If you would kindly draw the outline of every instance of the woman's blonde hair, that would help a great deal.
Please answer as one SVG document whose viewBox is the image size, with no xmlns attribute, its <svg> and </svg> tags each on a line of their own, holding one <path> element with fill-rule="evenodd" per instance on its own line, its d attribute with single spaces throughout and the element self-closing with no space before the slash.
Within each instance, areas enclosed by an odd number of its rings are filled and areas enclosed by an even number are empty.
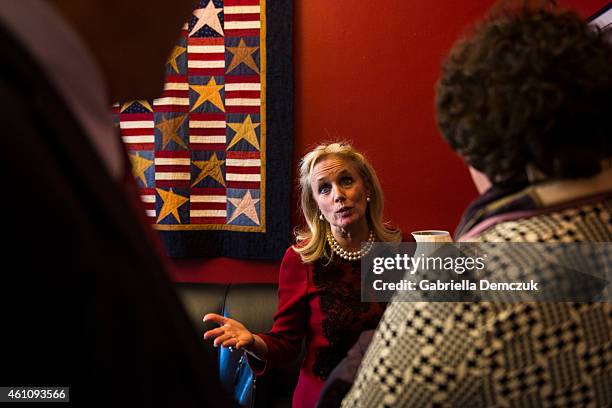
<svg viewBox="0 0 612 408">
<path fill-rule="evenodd" d="M 322 159 L 331 155 L 354 163 L 370 193 L 370 201 L 367 206 L 366 213 L 367 220 L 370 227 L 376 235 L 376 240 L 380 242 L 401 242 L 401 231 L 397 229 L 392 229 L 386 226 L 382 219 L 383 215 L 384 200 L 381 185 L 374 169 L 364 156 L 353 148 L 348 142 L 335 142 L 327 144 L 321 144 L 305 155 L 302 159 L 299 166 L 299 184 L 301 199 L 301 208 L 308 228 L 297 229 L 295 234 L 297 244 L 294 248 L 300 255 L 303 262 L 313 262 L 323 257 L 331 261 L 332 255 L 326 245 L 326 234 L 330 228 L 328 222 L 319 218 L 319 209 L 314 197 L 311 185 L 311 175 L 315 165 Z"/>
</svg>

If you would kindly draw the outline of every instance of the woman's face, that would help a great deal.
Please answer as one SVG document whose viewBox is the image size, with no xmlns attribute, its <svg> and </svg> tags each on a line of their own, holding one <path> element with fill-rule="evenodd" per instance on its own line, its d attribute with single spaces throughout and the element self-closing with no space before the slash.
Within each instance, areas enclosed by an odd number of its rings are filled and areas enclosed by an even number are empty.
<svg viewBox="0 0 612 408">
<path fill-rule="evenodd" d="M 320 211 L 333 228 L 350 229 L 361 226 L 367 227 L 366 213 L 367 203 L 366 199 L 369 193 L 364 181 L 354 163 L 334 155 L 322 158 L 314 167 L 311 176 L 311 187 L 314 198 L 318 205 Z"/>
</svg>

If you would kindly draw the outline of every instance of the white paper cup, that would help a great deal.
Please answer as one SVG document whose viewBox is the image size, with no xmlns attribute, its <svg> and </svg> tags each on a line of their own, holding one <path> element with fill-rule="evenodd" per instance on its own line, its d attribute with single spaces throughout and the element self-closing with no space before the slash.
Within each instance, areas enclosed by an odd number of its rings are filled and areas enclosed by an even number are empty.
<svg viewBox="0 0 612 408">
<path fill-rule="evenodd" d="M 420 231 L 415 231 L 410 234 L 414 237 L 416 242 L 453 242 L 453 241 L 448 231 L 440 230 L 422 230 Z"/>
</svg>

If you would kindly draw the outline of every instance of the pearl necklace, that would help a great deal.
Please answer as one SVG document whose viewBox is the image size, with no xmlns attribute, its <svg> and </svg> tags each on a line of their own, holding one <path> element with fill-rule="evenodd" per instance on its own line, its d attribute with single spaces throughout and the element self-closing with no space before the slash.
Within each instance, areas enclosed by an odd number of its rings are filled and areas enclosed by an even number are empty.
<svg viewBox="0 0 612 408">
<path fill-rule="evenodd" d="M 357 251 L 348 251 L 341 246 L 336 240 L 330 232 L 327 233 L 327 240 L 333 252 L 342 258 L 351 261 L 360 259 L 368 253 L 372 249 L 375 237 L 373 231 L 370 231 L 369 237 L 366 243 L 363 248 Z"/>
</svg>

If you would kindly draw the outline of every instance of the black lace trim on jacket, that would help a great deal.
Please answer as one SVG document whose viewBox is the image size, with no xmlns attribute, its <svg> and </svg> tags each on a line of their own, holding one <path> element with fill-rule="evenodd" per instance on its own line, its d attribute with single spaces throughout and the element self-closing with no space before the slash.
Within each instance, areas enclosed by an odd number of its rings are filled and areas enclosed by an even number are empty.
<svg viewBox="0 0 612 408">
<path fill-rule="evenodd" d="M 357 340 L 362 330 L 375 329 L 385 307 L 375 303 L 361 302 L 360 287 L 360 261 L 351 262 L 339 260 L 324 266 L 322 262 L 316 262 L 313 266 L 313 282 L 319 293 L 321 311 L 324 317 L 322 322 L 323 334 L 329 343 L 329 347 L 322 348 L 316 352 L 313 370 L 314 375 L 325 380 L 340 361 L 346 356 L 347 352 Z"/>
</svg>

